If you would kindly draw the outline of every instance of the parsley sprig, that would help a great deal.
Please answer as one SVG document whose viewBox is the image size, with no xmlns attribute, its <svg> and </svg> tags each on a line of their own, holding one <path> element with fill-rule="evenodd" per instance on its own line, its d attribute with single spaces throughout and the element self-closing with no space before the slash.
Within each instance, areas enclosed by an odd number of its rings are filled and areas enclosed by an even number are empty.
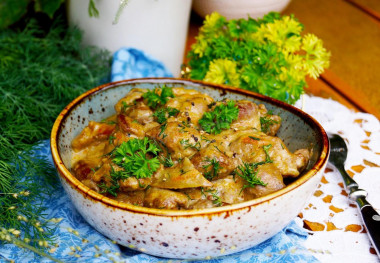
<svg viewBox="0 0 380 263">
<path fill-rule="evenodd" d="M 229 20 L 215 12 L 205 18 L 204 24 L 200 29 L 199 34 L 188 55 L 189 61 L 188 65 L 190 69 L 189 78 L 220 84 L 226 84 L 254 91 L 289 103 L 293 103 L 298 100 L 303 92 L 304 87 L 307 87 L 306 76 L 317 78 L 329 65 L 330 52 L 325 49 L 322 41 L 312 34 L 302 34 L 304 27 L 294 16 L 282 16 L 277 13 L 269 13 L 261 19 L 233 19 Z"/>
<path fill-rule="evenodd" d="M 170 88 L 163 84 L 162 88 L 156 88 L 143 94 L 143 97 L 146 101 L 148 106 L 154 109 L 158 107 L 160 105 L 165 105 L 169 98 L 170 97 L 174 98 L 174 94 L 172 88 Z"/>
<path fill-rule="evenodd" d="M 139 179 L 144 178 L 151 177 L 154 172 L 159 168 L 160 164 L 159 159 L 155 156 L 162 150 L 153 142 L 146 137 L 143 139 L 137 139 L 135 138 L 123 143 L 113 152 L 112 157 L 113 157 L 112 161 L 123 169 L 123 170 L 116 172 L 120 174 L 120 178 L 127 178 L 133 176 Z M 150 158 L 149 155 L 152 155 L 156 157 Z"/>
<path fill-rule="evenodd" d="M 217 134 L 221 133 L 222 129 L 229 129 L 232 121 L 237 120 L 238 116 L 239 110 L 234 101 L 229 101 L 225 103 L 216 106 L 213 111 L 205 112 L 201 119 L 199 121 L 200 126 L 208 133 Z"/>
<path fill-rule="evenodd" d="M 156 118 L 157 122 L 161 124 L 165 122 L 169 118 L 175 116 L 179 113 L 179 110 L 175 108 L 169 107 L 165 108 L 161 108 L 157 110 L 153 113 L 153 116 Z"/>
</svg>

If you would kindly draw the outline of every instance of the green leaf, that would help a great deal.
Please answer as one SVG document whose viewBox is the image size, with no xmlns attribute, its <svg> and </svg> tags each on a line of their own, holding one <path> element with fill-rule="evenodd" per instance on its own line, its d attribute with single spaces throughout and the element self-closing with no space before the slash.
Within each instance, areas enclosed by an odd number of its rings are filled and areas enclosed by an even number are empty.
<svg viewBox="0 0 380 263">
<path fill-rule="evenodd" d="M 62 3 L 64 3 L 64 0 L 33 0 L 35 1 L 34 8 L 36 12 L 41 12 L 46 14 L 51 18 L 53 18 L 54 15 L 57 10 L 58 10 Z"/>
<path fill-rule="evenodd" d="M 19 20 L 26 14 L 28 6 L 31 1 L 32 0 L 2 0 L 0 3 L 0 29 L 6 28 Z"/>
</svg>

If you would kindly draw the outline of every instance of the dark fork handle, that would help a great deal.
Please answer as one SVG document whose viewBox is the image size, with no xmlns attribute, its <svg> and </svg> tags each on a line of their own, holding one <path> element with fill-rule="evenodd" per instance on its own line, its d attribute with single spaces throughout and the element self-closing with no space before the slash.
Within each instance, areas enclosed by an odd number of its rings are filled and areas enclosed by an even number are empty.
<svg viewBox="0 0 380 263">
<path fill-rule="evenodd" d="M 373 246 L 376 251 L 379 258 L 380 258 L 380 216 L 377 212 L 372 206 L 366 199 L 367 193 L 366 191 L 358 188 L 358 184 L 348 175 L 344 168 L 343 164 L 334 164 L 342 175 L 346 187 L 349 191 L 349 198 L 357 203 L 359 207 L 361 214 L 362 220 L 367 231 L 369 237 Z"/>
<path fill-rule="evenodd" d="M 366 229 L 373 245 L 376 251 L 378 256 L 380 257 L 380 216 L 374 208 L 368 203 L 364 197 L 360 197 L 356 200 L 360 208 L 361 212 L 361 216 L 364 223 Z"/>
</svg>

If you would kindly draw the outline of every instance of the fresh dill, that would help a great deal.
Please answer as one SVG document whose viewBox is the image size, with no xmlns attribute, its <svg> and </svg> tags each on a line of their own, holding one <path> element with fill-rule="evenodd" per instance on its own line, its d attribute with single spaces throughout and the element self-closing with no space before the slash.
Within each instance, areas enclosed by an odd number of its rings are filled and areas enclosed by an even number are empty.
<svg viewBox="0 0 380 263">
<path fill-rule="evenodd" d="M 266 182 L 265 184 L 257 175 L 258 171 L 258 166 L 263 164 L 266 162 L 250 163 L 246 163 L 245 161 L 242 165 L 238 166 L 235 170 L 235 174 L 236 174 L 242 178 L 248 183 L 242 187 L 244 188 L 242 189 L 249 187 L 254 187 L 257 185 L 266 186 Z"/>
<path fill-rule="evenodd" d="M 55 242 L 53 234 L 55 225 L 46 215 L 42 200 L 50 197 L 58 183 L 54 167 L 38 153 L 40 140 L 48 139 L 55 119 L 67 104 L 90 87 L 94 87 L 106 80 L 110 67 L 110 55 L 106 52 L 100 51 L 94 48 L 88 49 L 81 46 L 81 34 L 79 30 L 68 28 L 59 19 L 51 26 L 40 26 L 36 20 L 29 20 L 25 28 L 0 30 L 0 124 L 0 221 L 3 229 L 16 229 L 20 232 L 15 239 L 20 240 L 31 240 L 24 247 L 40 254 L 47 244 L 51 245 Z M 16 244 L 15 240 L 5 240 L 0 238 L 1 244 L 10 242 Z"/>
<path fill-rule="evenodd" d="M 166 131 L 167 126 L 167 122 L 163 123 L 160 127 L 160 132 L 158 136 L 164 135 L 162 136 L 165 137 L 166 137 L 164 133 L 165 129 Z"/>
<path fill-rule="evenodd" d="M 198 150 L 196 151 L 200 151 L 201 147 L 201 145 L 199 141 L 196 142 L 192 144 L 190 143 L 189 139 L 182 139 L 180 142 L 180 144 L 184 146 L 184 149 L 192 148 Z"/>
<path fill-rule="evenodd" d="M 270 144 L 263 146 L 264 154 L 265 152 L 266 157 L 265 161 L 258 162 L 254 163 L 249 163 L 243 162 L 243 164 L 239 166 L 235 169 L 234 173 L 244 179 L 247 183 L 248 184 L 244 185 L 242 190 L 245 188 L 250 187 L 254 187 L 257 185 L 266 186 L 267 184 L 262 181 L 260 177 L 257 176 L 259 167 L 261 165 L 269 163 L 273 163 L 273 160 L 271 160 L 268 150 L 273 146 Z"/>
<path fill-rule="evenodd" d="M 219 170 L 221 169 L 220 164 L 221 163 L 214 158 L 205 157 L 205 161 L 209 163 L 202 166 L 202 168 L 206 170 L 208 170 L 204 173 L 204 177 L 209 180 L 211 180 L 217 177 L 218 175 Z"/>
<path fill-rule="evenodd" d="M 275 124 L 277 124 L 279 123 L 271 118 L 270 119 L 271 114 L 268 114 L 268 115 L 261 117 L 260 118 L 261 131 L 265 133 L 269 132 L 271 126 Z"/>
<path fill-rule="evenodd" d="M 219 195 L 219 192 L 215 189 L 209 189 L 205 191 L 207 193 L 211 195 L 212 200 L 213 204 L 215 204 L 217 206 L 222 206 L 223 203 Z"/>
<path fill-rule="evenodd" d="M 167 157 L 163 156 L 159 158 L 160 162 L 166 167 L 171 167 L 175 164 L 174 163 L 170 155 Z"/>
</svg>

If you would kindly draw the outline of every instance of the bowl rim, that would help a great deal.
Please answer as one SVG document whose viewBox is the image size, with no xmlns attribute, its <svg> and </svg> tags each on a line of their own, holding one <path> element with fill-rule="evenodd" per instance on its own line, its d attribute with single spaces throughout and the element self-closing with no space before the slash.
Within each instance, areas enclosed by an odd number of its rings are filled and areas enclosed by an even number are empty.
<svg viewBox="0 0 380 263">
<path fill-rule="evenodd" d="M 107 83 L 94 88 L 82 94 L 76 98 L 65 107 L 58 116 L 52 128 L 50 140 L 50 144 L 52 157 L 60 178 L 65 180 L 73 189 L 75 189 L 86 198 L 90 198 L 114 209 L 119 209 L 135 213 L 141 213 L 159 216 L 176 217 L 188 217 L 197 215 L 208 216 L 216 214 L 228 213 L 243 209 L 248 209 L 261 203 L 268 202 L 289 192 L 304 184 L 319 172 L 324 167 L 328 160 L 329 152 L 329 143 L 327 135 L 323 128 L 312 116 L 293 106 L 284 102 L 250 91 L 224 85 L 210 83 L 202 81 L 176 78 L 141 78 L 137 79 L 130 79 Z M 58 150 L 58 139 L 61 129 L 61 125 L 74 108 L 90 95 L 96 94 L 105 90 L 128 84 L 136 84 L 139 83 L 146 83 L 169 84 L 205 86 L 218 90 L 223 94 L 230 92 L 248 96 L 287 110 L 300 117 L 309 125 L 318 132 L 323 147 L 321 153 L 316 162 L 308 171 L 284 188 L 265 196 L 235 204 L 217 207 L 201 209 L 183 210 L 175 210 L 151 208 L 138 206 L 120 202 L 100 194 L 81 183 L 65 166 Z"/>
</svg>

